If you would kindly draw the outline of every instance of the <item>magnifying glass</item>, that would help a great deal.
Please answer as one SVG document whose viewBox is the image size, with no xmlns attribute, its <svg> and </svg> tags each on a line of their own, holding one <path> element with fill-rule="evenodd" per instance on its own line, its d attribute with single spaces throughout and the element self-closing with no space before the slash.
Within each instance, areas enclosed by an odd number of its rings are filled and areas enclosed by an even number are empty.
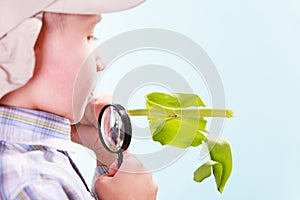
<svg viewBox="0 0 300 200">
<path fill-rule="evenodd" d="M 104 147 L 110 152 L 118 154 L 118 169 L 121 165 L 123 160 L 123 153 L 129 146 L 131 139 L 132 131 L 131 122 L 127 112 L 125 108 L 119 104 L 108 104 L 103 107 L 99 115 L 98 122 L 98 133 L 101 141 Z"/>
</svg>

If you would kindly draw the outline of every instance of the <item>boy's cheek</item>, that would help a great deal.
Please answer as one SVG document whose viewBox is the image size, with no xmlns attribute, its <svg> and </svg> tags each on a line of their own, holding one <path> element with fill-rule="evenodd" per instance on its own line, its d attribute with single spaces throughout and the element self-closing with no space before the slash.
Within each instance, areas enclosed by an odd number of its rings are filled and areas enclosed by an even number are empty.
<svg viewBox="0 0 300 200">
<path fill-rule="evenodd" d="M 86 107 L 93 98 L 93 93 L 91 92 L 91 88 L 89 88 L 85 90 L 81 90 L 77 92 L 75 92 L 76 94 L 73 98 L 73 109 L 74 123 L 75 123 L 79 122 L 82 118 L 84 114 Z"/>
<path fill-rule="evenodd" d="M 83 63 L 78 70 L 77 76 L 75 77 L 73 91 L 73 110 L 74 122 L 76 122 L 80 121 L 83 116 L 85 108 L 89 101 L 92 100 L 92 92 L 96 86 L 97 82 L 96 69 L 96 60 L 94 56 L 90 54 L 83 62 L 82 60 Z"/>
</svg>

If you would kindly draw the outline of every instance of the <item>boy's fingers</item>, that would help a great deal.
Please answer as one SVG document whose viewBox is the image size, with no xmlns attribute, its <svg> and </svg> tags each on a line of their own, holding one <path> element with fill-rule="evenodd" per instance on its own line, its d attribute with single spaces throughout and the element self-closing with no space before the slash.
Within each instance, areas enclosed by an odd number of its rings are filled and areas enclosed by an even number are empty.
<svg viewBox="0 0 300 200">
<path fill-rule="evenodd" d="M 109 174 L 110 176 L 114 176 L 118 170 L 118 163 L 116 159 L 109 168 Z"/>
<path fill-rule="evenodd" d="M 120 167 L 119 171 L 127 173 L 151 173 L 144 167 L 143 163 L 138 160 L 137 159 L 135 156 L 129 153 L 124 153 L 123 158 L 123 162 L 121 166 Z"/>
<path fill-rule="evenodd" d="M 100 199 L 106 200 L 115 199 L 113 200 L 132 199 L 136 200 L 140 199 L 147 200 L 152 200 L 156 199 L 158 188 L 157 184 L 153 180 L 152 174 L 147 171 L 141 163 L 132 155 L 124 153 L 124 159 L 122 164 L 119 170 L 117 170 L 114 176 L 107 175 L 103 175 L 96 180 L 95 185 L 94 184 L 96 193 Z M 113 170 L 115 169 L 112 164 L 111 169 Z"/>
<path fill-rule="evenodd" d="M 98 197 L 101 197 L 102 192 L 103 193 L 102 191 L 106 191 L 106 187 L 109 186 L 108 181 L 113 177 L 108 176 L 110 175 L 104 174 L 102 175 L 96 179 L 95 183 L 94 184 L 94 189 Z"/>
</svg>

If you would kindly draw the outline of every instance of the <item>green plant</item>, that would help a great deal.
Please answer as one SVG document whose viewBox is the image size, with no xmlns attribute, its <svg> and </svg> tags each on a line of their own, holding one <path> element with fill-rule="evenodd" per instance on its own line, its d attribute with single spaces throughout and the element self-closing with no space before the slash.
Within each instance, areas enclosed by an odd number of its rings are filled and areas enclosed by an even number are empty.
<svg viewBox="0 0 300 200">
<path fill-rule="evenodd" d="M 219 192 L 222 192 L 232 170 L 232 158 L 230 146 L 228 142 L 222 139 L 212 139 L 209 137 L 209 133 L 206 129 L 206 122 L 205 117 L 221 117 L 228 118 L 233 117 L 233 111 L 221 109 L 213 109 L 205 108 L 205 105 L 199 96 L 195 94 L 178 93 L 170 94 L 154 92 L 146 95 L 146 109 L 127 110 L 130 116 L 147 116 L 149 121 L 150 129 L 153 140 L 165 145 L 170 145 L 181 148 L 187 148 L 191 146 L 195 147 L 204 144 L 209 151 L 210 160 L 199 167 L 194 173 L 194 179 L 196 182 L 200 182 L 211 175 L 212 171 L 214 175 L 216 184 Z"/>
</svg>

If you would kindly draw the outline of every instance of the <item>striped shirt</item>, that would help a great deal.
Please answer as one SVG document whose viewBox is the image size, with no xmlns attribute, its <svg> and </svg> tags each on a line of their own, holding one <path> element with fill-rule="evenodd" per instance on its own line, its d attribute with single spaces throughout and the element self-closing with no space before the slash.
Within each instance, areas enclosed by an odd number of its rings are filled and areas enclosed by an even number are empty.
<svg viewBox="0 0 300 200">
<path fill-rule="evenodd" d="M 13 107 L 0 106 L 0 199 L 3 200 L 17 199 L 24 200 L 30 199 L 35 200 L 47 199 L 48 200 L 54 200 L 72 199 L 81 200 L 94 199 L 85 187 L 83 183 L 71 165 L 67 156 L 62 153 L 72 149 L 72 143 L 70 139 L 70 121 L 55 115 L 39 111 Z M 96 175 L 98 176 L 105 172 L 102 168 L 98 168 Z"/>
</svg>

